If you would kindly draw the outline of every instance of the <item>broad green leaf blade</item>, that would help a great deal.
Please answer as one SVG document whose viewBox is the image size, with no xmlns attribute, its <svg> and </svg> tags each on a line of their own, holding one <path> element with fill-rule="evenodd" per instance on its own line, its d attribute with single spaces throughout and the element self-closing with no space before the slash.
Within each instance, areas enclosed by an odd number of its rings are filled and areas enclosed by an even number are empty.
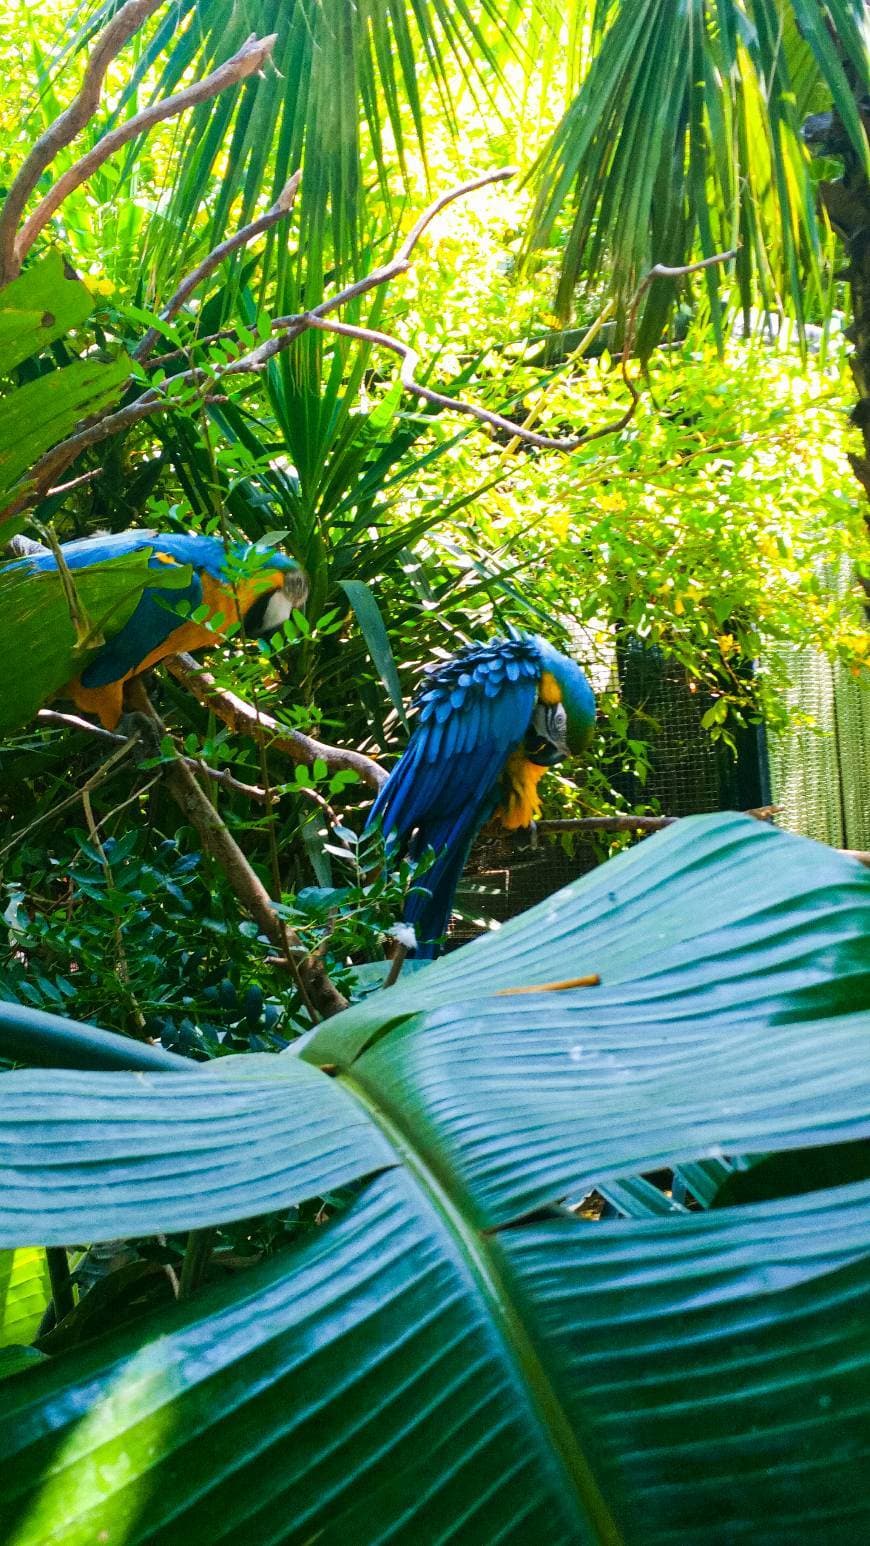
<svg viewBox="0 0 870 1546">
<path fill-rule="evenodd" d="M 18 567 L 0 569 L 0 679 L 5 684 L 0 703 L 0 735 L 6 735 L 27 722 L 97 655 L 99 644 L 79 649 L 58 571 L 35 571 Z M 132 615 L 144 588 L 182 589 L 190 582 L 190 566 L 171 564 L 149 569 L 150 548 L 77 571 L 73 575 L 76 591 L 97 636 L 104 629 L 114 635 Z M 27 671 L 21 671 L 21 661 L 27 661 Z"/>
<path fill-rule="evenodd" d="M 870 1283 L 870 1187 L 866 1184 L 776 1203 L 646 1221 L 628 1220 L 590 1227 L 569 1219 L 500 1233 L 508 1292 L 535 1327 L 539 1348 L 570 1418 L 596 1457 L 601 1485 L 614 1504 L 626 1540 L 644 1546 L 733 1546 L 738 1541 L 760 1546 L 821 1546 L 864 1539 L 870 1530 L 870 1502 L 862 1464 L 870 1432 L 870 1323 L 865 1312 Z"/>
<path fill-rule="evenodd" d="M 408 1015 L 463 1000 L 469 1015 L 476 1001 L 497 991 L 599 973 L 602 985 L 573 993 L 579 1012 L 625 1025 L 699 1017 L 758 1027 L 769 1022 L 846 1012 L 870 1002 L 870 872 L 855 860 L 742 815 L 727 813 L 687 818 L 630 849 L 491 934 L 438 961 L 381 997 L 358 1004 L 320 1027 L 304 1048 L 305 1058 L 346 1066 L 392 1023 Z M 548 1000 L 557 1007 L 564 995 L 552 994 Z"/>
<path fill-rule="evenodd" d="M 466 1235 L 411 1178 L 393 1172 L 372 1182 L 352 1208 L 297 1249 L 137 1331 L 39 1368 L 0 1386 L 0 1416 L 5 1462 L 0 1483 L 0 1533 L 10 1546 L 91 1546 L 105 1529 L 129 1546 L 210 1546 L 321 1541 L 535 1541 L 619 1545 L 585 1455 L 565 1425 L 550 1379 L 489 1268 L 492 1249 Z"/>
<path fill-rule="evenodd" d="M 31 1368 L 36 1364 L 43 1362 L 45 1355 L 32 1346 L 18 1345 L 11 1345 L 4 1347 L 0 1347 L 0 1381 L 23 1370 Z"/>
<path fill-rule="evenodd" d="M 423 1183 L 392 1171 L 372 1182 L 344 1215 L 252 1273 L 137 1328 L 9 1380 L 0 1389 L 5 1466 L 0 1480 L 0 1521 L 14 1546 L 85 1546 L 110 1528 L 130 1546 L 169 1546 L 181 1536 L 193 1546 L 274 1546 L 305 1541 L 492 1540 L 685 1546 L 688 1541 L 824 1546 L 870 1529 L 870 1510 L 859 1463 L 870 1417 L 870 1331 L 862 1308 L 870 1285 L 870 1186 L 850 1188 L 789 1202 L 703 1214 L 594 1225 L 568 1217 L 475 1238 Z"/>
<path fill-rule="evenodd" d="M 15 280 L 0 290 L 0 375 L 6 375 L 19 364 L 61 337 L 90 315 L 94 303 L 86 287 L 73 273 L 59 251 L 49 251 Z"/>
<path fill-rule="evenodd" d="M 870 1138 L 870 1013 L 778 1024 L 742 1026 L 713 1017 L 673 1021 L 666 1013 L 636 1021 L 598 1015 L 575 995 L 532 995 L 521 1008 L 506 1009 L 504 999 L 452 1006 L 404 1021 L 354 1063 L 347 1082 L 405 1134 L 413 1133 L 416 1152 L 461 1191 L 461 1208 L 482 1227 L 493 1227 L 623 1178 L 718 1155 L 796 1148 Z"/>
<path fill-rule="evenodd" d="M 0 1348 L 29 1343 L 34 1337 L 50 1297 L 50 1288 L 45 1253 L 42 1248 L 19 1248 L 14 1250 L 0 1250 Z"/>
<path fill-rule="evenodd" d="M 612 1207 L 623 1216 L 631 1218 L 647 1218 L 651 1216 L 670 1215 L 687 1211 L 682 1206 L 655 1186 L 641 1178 L 631 1178 L 627 1180 L 601 1183 L 596 1189 Z"/>
<path fill-rule="evenodd" d="M 123 356 L 111 362 L 78 360 L 62 369 L 50 371 L 23 385 L 0 399 L 0 507 L 27 489 L 27 473 L 39 456 L 60 441 L 73 430 L 79 421 L 109 406 L 118 399 L 130 372 L 130 364 Z M 0 541 L 5 541 L 12 533 L 7 524 L 0 526 Z"/>
<path fill-rule="evenodd" d="M 70 1244 L 201 1227 L 276 1210 L 350 1183 L 396 1161 L 393 1152 L 363 1112 L 333 1080 L 297 1060 L 261 1054 L 223 1058 L 184 1073 L 14 1071 L 3 1076 L 0 1122 L 0 1245 Z"/>
<path fill-rule="evenodd" d="M 723 1184 L 732 1173 L 733 1167 L 731 1163 L 720 1159 L 714 1159 L 677 1166 L 676 1177 L 704 1209 L 711 1205 Z"/>
<path fill-rule="evenodd" d="M 339 582 L 354 610 L 372 659 L 402 724 L 407 728 L 407 724 L 401 687 L 388 633 L 380 609 L 370 586 L 360 580 L 343 580 Z"/>
<path fill-rule="evenodd" d="M 190 1061 L 161 1047 L 141 1042 L 45 1011 L 15 1003 L 0 1001 L 0 1057 L 14 1063 L 55 1068 L 96 1069 L 129 1069 L 190 1071 Z"/>
</svg>

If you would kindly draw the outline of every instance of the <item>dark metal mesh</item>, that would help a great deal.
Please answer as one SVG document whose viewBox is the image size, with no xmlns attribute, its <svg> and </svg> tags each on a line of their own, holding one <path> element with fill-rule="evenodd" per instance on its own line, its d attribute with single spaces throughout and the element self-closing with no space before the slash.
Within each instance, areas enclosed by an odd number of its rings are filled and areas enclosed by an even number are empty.
<svg viewBox="0 0 870 1546">
<path fill-rule="evenodd" d="M 567 854 L 557 839 L 543 838 L 533 847 L 528 834 L 485 833 L 475 843 L 457 895 L 456 904 L 462 912 L 503 922 L 527 910 L 597 865 L 598 855 L 592 842 L 574 840 L 573 853 Z M 456 918 L 451 930 L 451 940 L 458 944 L 480 933 L 480 927 L 470 920 Z"/>
<path fill-rule="evenodd" d="M 614 779 L 614 785 L 631 804 L 657 801 L 663 815 L 684 816 L 728 809 L 746 809 L 768 803 L 763 740 L 757 727 L 749 727 L 737 735 L 738 753 L 736 759 L 725 744 L 714 742 L 700 721 L 716 699 L 700 690 L 678 663 L 665 659 L 660 649 L 631 638 L 619 647 L 617 657 L 622 699 L 630 713 L 629 736 L 648 743 L 651 768 L 645 784 L 628 774 Z"/>
</svg>

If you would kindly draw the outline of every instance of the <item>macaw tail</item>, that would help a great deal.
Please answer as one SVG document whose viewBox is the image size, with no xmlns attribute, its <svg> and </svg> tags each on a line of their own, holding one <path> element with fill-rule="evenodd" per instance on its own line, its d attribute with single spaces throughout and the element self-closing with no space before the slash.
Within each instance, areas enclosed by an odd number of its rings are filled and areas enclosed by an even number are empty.
<svg viewBox="0 0 870 1546">
<path fill-rule="evenodd" d="M 443 767 L 426 765 L 420 740 L 413 741 L 380 791 L 369 816 L 367 826 L 380 822 L 389 855 L 407 855 L 412 861 L 420 858 L 428 848 L 435 853 L 434 863 L 420 875 L 406 901 L 402 920 L 413 925 L 417 941 L 415 956 L 426 960 L 436 955 L 449 924 L 454 893 L 476 832 L 495 807 L 493 787 L 497 771 L 493 755 L 482 768 L 483 799 L 474 784 L 463 780 L 462 765 L 453 765 L 448 797 L 442 794 L 442 810 L 432 811 L 432 789 L 444 775 Z"/>
<path fill-rule="evenodd" d="M 473 831 L 463 840 L 449 842 L 437 855 L 433 863 L 416 881 L 406 900 L 403 916 L 404 921 L 413 926 L 417 941 L 416 949 L 409 953 L 420 959 L 432 959 L 441 949 L 440 943 L 449 926 L 455 892 L 467 858 L 473 835 Z"/>
</svg>

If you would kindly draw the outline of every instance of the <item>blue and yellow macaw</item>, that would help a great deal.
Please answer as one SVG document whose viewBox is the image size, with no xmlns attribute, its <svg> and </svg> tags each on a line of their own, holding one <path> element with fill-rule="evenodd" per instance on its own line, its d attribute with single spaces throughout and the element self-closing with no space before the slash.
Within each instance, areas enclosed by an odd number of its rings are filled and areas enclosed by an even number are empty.
<svg viewBox="0 0 870 1546">
<path fill-rule="evenodd" d="M 143 585 L 137 601 L 125 607 L 125 621 L 113 632 L 110 619 L 101 626 L 103 642 L 78 676 L 57 685 L 51 696 L 71 698 L 81 710 L 98 715 L 105 728 L 114 729 L 122 713 L 123 684 L 174 652 L 195 650 L 215 643 L 215 637 L 242 618 L 247 635 L 270 635 L 305 601 L 308 585 L 304 571 L 289 557 L 271 549 L 253 573 L 234 582 L 230 578 L 227 546 L 216 537 L 156 533 L 148 529 L 79 540 L 60 545 L 62 554 L 72 577 L 93 566 L 148 553 L 145 573 L 169 565 L 190 567 L 190 581 L 170 590 Z M 27 571 L 34 575 L 58 569 L 53 553 L 42 550 L 6 567 L 6 572 Z M 190 615 L 204 605 L 209 608 L 208 618 L 194 622 Z M 246 551 L 241 543 L 228 550 L 238 560 Z"/>
<path fill-rule="evenodd" d="M 455 890 L 473 839 L 485 821 L 494 816 L 508 831 L 529 826 L 540 814 L 537 786 L 544 772 L 568 755 L 582 752 L 593 738 L 596 700 L 580 667 L 538 635 L 516 634 L 465 648 L 430 672 L 414 700 L 416 723 L 407 748 L 378 795 L 368 821 L 379 821 L 389 849 L 416 858 L 430 847 L 437 857 L 409 895 L 404 917 L 415 928 L 417 957 L 432 957 L 448 927 Z"/>
</svg>

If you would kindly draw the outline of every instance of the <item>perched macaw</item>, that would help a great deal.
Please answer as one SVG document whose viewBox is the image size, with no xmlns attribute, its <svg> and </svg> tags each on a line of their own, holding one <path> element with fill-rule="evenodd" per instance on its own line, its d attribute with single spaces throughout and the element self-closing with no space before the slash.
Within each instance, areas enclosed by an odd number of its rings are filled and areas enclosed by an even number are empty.
<svg viewBox="0 0 870 1546">
<path fill-rule="evenodd" d="M 431 847 L 437 856 L 408 898 L 404 920 L 415 928 L 417 957 L 434 956 L 447 929 L 455 890 L 473 838 L 484 823 L 493 816 L 509 831 L 530 825 L 540 814 L 537 786 L 544 772 L 568 755 L 584 751 L 593 735 L 596 701 L 581 668 L 538 635 L 518 634 L 469 646 L 430 671 L 413 704 L 418 716 L 407 748 L 378 795 L 368 822 L 380 821 L 389 849 L 415 858 Z"/>
<path fill-rule="evenodd" d="M 297 562 L 271 549 L 251 574 L 238 562 L 246 550 L 241 543 L 229 549 L 216 537 L 159 533 L 148 529 L 96 536 L 63 544 L 60 549 L 72 579 L 95 566 L 142 555 L 143 567 L 135 573 L 133 598 L 126 594 L 121 625 L 113 629 L 111 612 L 99 625 L 103 641 L 78 675 L 69 680 L 53 682 L 49 696 L 71 698 L 81 710 L 98 715 L 105 728 L 114 729 L 122 713 L 123 684 L 173 653 L 198 649 L 215 643 L 215 636 L 241 618 L 249 636 L 267 635 L 275 631 L 306 600 L 308 580 Z M 41 550 L 5 567 L 4 573 L 27 572 L 35 578 L 58 567 L 53 553 Z M 190 579 L 176 588 L 151 587 L 144 581 L 149 569 L 159 573 L 166 566 L 190 566 Z M 190 615 L 206 605 L 210 616 L 195 622 Z M 232 583 L 229 569 L 242 576 Z"/>
</svg>

